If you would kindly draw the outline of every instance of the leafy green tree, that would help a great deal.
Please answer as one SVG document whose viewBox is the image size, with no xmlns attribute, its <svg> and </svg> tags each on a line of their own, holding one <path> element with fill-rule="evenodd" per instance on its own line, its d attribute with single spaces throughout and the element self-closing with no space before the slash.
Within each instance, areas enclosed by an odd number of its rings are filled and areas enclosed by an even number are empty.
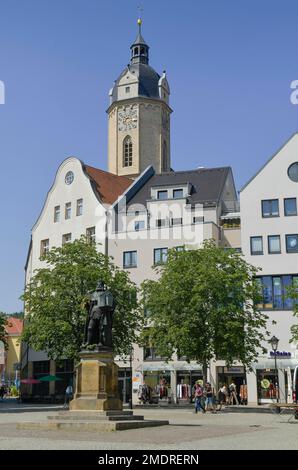
<svg viewBox="0 0 298 470">
<path fill-rule="evenodd" d="M 212 359 L 223 359 L 229 366 L 236 358 L 249 369 L 260 351 L 266 352 L 262 345 L 269 333 L 266 329 L 267 316 L 256 307 L 260 301 L 260 289 L 254 279 L 257 269 L 247 263 L 239 253 L 217 247 L 213 241 L 206 241 L 201 249 L 178 252 L 170 249 L 167 264 L 156 269 L 160 277 L 158 281 L 145 281 L 142 285 L 142 304 L 149 314 L 148 328 L 144 330 L 142 337 L 144 344 L 149 343 L 156 348 L 158 354 L 167 359 L 171 358 L 176 351 L 179 356 L 185 356 L 188 361 L 194 360 L 203 365 L 204 378 L 206 379 L 207 366 Z"/>
<path fill-rule="evenodd" d="M 8 323 L 8 319 L 5 313 L 1 312 L 0 313 L 0 342 L 1 340 L 4 344 L 4 347 L 7 349 L 8 346 L 6 333 L 6 329 L 5 329 Z"/>
<path fill-rule="evenodd" d="M 22 298 L 25 302 L 26 309 L 25 324 L 22 339 L 34 349 L 46 351 L 50 358 L 55 359 L 66 357 L 70 359 L 77 357 L 82 345 L 86 318 L 86 303 L 90 292 L 94 291 L 99 280 L 103 280 L 114 296 L 116 301 L 116 309 L 114 315 L 113 333 L 114 351 L 121 355 L 129 354 L 132 344 L 135 340 L 139 327 L 141 318 L 137 310 L 137 292 L 135 284 L 130 281 L 127 273 L 117 268 L 108 257 L 97 251 L 96 246 L 87 241 L 85 237 L 81 237 L 80 239 L 57 248 L 52 249 L 41 258 L 46 262 L 46 266 L 37 270 L 26 288 Z"/>
<path fill-rule="evenodd" d="M 294 285 L 288 288 L 286 294 L 285 298 L 292 298 L 293 300 L 293 313 L 294 317 L 298 317 L 298 285 L 296 282 Z M 298 344 L 298 324 L 294 324 L 293 326 L 292 324 L 291 330 L 292 338 L 291 338 L 290 342 L 297 342 Z"/>
</svg>

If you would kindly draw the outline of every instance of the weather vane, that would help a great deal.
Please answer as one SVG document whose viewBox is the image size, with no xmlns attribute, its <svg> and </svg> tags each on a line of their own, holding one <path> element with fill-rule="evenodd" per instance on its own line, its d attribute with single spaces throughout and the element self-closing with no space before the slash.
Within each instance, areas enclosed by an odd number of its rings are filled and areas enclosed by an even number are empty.
<svg viewBox="0 0 298 470">
<path fill-rule="evenodd" d="M 137 23 L 138 21 L 139 28 L 139 32 L 141 32 L 142 18 L 142 13 L 144 10 L 143 5 L 141 4 L 139 4 L 137 8 L 140 12 L 140 13 Z"/>
</svg>

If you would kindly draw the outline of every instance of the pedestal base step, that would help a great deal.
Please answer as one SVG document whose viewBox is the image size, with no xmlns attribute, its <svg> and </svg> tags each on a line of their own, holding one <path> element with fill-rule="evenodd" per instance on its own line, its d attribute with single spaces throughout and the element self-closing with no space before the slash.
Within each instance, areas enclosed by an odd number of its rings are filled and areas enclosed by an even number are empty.
<svg viewBox="0 0 298 470">
<path fill-rule="evenodd" d="M 140 415 L 126 414 L 122 414 L 120 411 L 114 414 L 106 413 L 100 413 L 94 412 L 93 414 L 88 412 L 89 413 L 79 412 L 68 412 L 60 413 L 57 415 L 47 417 L 48 420 L 67 421 L 109 421 L 140 421 L 144 419 L 144 416 Z"/>
<path fill-rule="evenodd" d="M 48 420 L 50 421 L 37 423 L 31 422 L 24 422 L 17 425 L 17 429 L 46 430 L 56 430 L 81 432 L 86 431 L 95 432 L 93 431 L 104 432 L 117 431 L 158 426 L 169 425 L 169 421 L 149 420 L 148 421 L 142 420 L 116 421 L 100 420 L 98 421 L 94 420 L 90 421 L 68 420 Z"/>
</svg>

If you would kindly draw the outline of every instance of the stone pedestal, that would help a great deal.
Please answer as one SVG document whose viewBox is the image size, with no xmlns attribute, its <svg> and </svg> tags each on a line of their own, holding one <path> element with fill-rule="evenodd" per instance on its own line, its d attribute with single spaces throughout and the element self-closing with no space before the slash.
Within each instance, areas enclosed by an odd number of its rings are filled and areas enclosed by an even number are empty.
<svg viewBox="0 0 298 470">
<path fill-rule="evenodd" d="M 122 410 L 122 402 L 118 397 L 118 367 L 114 362 L 113 352 L 108 350 L 101 350 L 97 351 L 82 351 L 80 354 L 80 362 L 77 367 L 76 382 L 76 388 L 74 398 L 70 403 L 70 411 L 88 411 L 93 410 L 97 411 L 116 410 Z"/>
</svg>

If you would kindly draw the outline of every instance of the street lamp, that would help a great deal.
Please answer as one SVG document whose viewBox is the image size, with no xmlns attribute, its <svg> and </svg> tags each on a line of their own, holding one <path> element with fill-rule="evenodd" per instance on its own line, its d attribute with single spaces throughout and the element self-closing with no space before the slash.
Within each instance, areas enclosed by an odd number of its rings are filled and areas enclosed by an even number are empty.
<svg viewBox="0 0 298 470">
<path fill-rule="evenodd" d="M 279 400 L 279 384 L 277 366 L 277 361 L 276 354 L 278 347 L 279 340 L 276 336 L 272 336 L 272 338 L 267 342 L 269 342 L 274 353 L 275 365 L 275 390 L 276 388 L 276 384 L 278 388 L 276 395 L 277 403 Z"/>
</svg>

